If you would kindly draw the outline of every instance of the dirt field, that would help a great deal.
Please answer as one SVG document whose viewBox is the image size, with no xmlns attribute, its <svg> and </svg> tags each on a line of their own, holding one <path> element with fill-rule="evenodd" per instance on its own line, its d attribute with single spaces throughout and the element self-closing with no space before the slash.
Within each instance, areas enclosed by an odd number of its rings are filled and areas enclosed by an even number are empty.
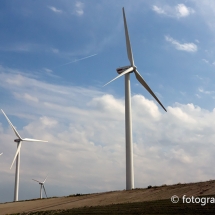
<svg viewBox="0 0 215 215">
<path fill-rule="evenodd" d="M 27 201 L 7 203 L 0 204 L 0 214 L 25 213 L 39 211 L 77 208 L 87 206 L 98 206 L 125 203 L 141 202 L 157 200 L 168 199 L 170 202 L 170 197 L 174 195 L 181 197 L 184 195 L 189 196 L 196 196 L 215 195 L 215 180 L 211 181 L 185 184 L 169 185 L 170 186 L 163 185 L 163 186 L 141 189 L 136 189 L 129 191 L 114 191 L 110 192 L 93 194 L 67 197 L 53 198 L 38 200 Z"/>
</svg>

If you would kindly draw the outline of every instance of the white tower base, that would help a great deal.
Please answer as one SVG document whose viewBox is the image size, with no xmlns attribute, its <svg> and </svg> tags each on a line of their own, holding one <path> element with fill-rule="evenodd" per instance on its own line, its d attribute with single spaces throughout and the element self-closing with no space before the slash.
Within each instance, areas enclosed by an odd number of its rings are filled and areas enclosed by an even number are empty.
<svg viewBox="0 0 215 215">
<path fill-rule="evenodd" d="M 131 102 L 130 83 L 130 73 L 126 73 L 128 74 L 125 74 L 125 127 L 126 145 L 126 190 L 130 190 L 134 188 L 134 181 L 133 162 L 133 151 L 132 132 L 132 125 L 131 106 Z"/>
</svg>

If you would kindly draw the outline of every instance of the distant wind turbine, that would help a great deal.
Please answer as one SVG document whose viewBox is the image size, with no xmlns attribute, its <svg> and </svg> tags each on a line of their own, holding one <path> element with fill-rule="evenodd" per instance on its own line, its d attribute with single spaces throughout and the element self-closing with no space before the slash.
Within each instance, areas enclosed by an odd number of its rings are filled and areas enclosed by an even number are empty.
<svg viewBox="0 0 215 215">
<path fill-rule="evenodd" d="M 98 54 L 94 54 L 80 59 L 79 59 L 66 63 L 60 66 L 63 66 L 73 63 L 86 59 L 97 55 Z"/>
<path fill-rule="evenodd" d="M 119 75 L 115 78 L 106 84 L 103 86 L 105 86 L 120 77 L 124 75 L 125 75 L 125 127 L 126 149 L 126 190 L 130 190 L 134 188 L 134 181 L 133 162 L 133 150 L 132 133 L 132 129 L 131 108 L 131 103 L 130 82 L 130 73 L 134 72 L 136 78 L 140 83 L 155 99 L 161 106 L 165 111 L 167 111 L 165 108 L 150 88 L 137 70 L 137 69 L 134 63 L 133 57 L 132 50 L 129 37 L 124 8 L 123 9 L 123 14 L 125 33 L 126 42 L 127 50 L 127 55 L 131 65 L 122 67 L 116 69 Z"/>
<path fill-rule="evenodd" d="M 44 184 L 47 178 L 47 176 L 43 182 L 38 181 L 34 179 L 31 179 L 39 183 L 40 185 L 40 199 L 42 199 L 42 189 L 43 189 L 46 196 L 46 198 L 48 198 L 47 195 Z"/>
<path fill-rule="evenodd" d="M 17 142 L 17 150 L 14 157 L 13 161 L 10 168 L 11 169 L 16 158 L 16 162 L 15 179 L 14 196 L 14 201 L 18 201 L 19 184 L 19 178 L 20 162 L 20 152 L 22 141 L 37 142 L 47 142 L 49 141 L 41 140 L 26 138 L 22 138 L 17 131 L 7 116 L 1 108 L 1 110 L 2 112 L 6 118 L 8 122 L 18 139 L 15 139 L 14 142 Z"/>
</svg>

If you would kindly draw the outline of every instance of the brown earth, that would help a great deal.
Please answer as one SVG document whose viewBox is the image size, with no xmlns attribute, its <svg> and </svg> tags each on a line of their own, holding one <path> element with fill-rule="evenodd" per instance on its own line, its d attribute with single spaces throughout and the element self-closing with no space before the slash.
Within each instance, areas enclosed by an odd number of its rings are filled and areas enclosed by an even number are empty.
<svg viewBox="0 0 215 215">
<path fill-rule="evenodd" d="M 19 213 L 26 212 L 24 213 L 30 212 L 50 210 L 64 209 L 68 209 L 81 207 L 88 206 L 98 206 L 125 203 L 140 202 L 157 200 L 166 199 L 170 199 L 172 195 L 176 195 L 181 198 L 184 194 L 187 197 L 192 196 L 196 196 L 215 195 L 215 179 L 210 181 L 184 184 L 168 185 L 164 185 L 157 187 L 130 190 L 131 191 L 115 191 L 100 193 L 83 195 L 79 196 L 74 196 L 54 198 L 44 199 L 40 200 L 40 199 L 35 200 L 5 203 L 0 204 L 0 215 L 5 214 Z"/>
</svg>

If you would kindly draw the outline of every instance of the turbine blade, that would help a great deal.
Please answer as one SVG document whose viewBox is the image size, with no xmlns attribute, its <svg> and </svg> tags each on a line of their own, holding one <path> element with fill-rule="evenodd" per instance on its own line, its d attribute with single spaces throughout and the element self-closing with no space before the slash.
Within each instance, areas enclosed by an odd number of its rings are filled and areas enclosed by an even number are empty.
<svg viewBox="0 0 215 215">
<path fill-rule="evenodd" d="M 27 138 L 23 138 L 22 141 L 36 142 L 49 142 L 45 140 L 40 140 Z"/>
<path fill-rule="evenodd" d="M 31 179 L 39 183 L 42 183 L 40 181 L 33 179 Z"/>
<path fill-rule="evenodd" d="M 118 78 L 134 70 L 134 69 L 135 68 L 131 67 L 129 68 L 120 74 L 115 78 L 110 81 L 103 86 L 103 87 L 107 85 Z"/>
<path fill-rule="evenodd" d="M 1 156 L 3 153 L 0 154 Z"/>
<path fill-rule="evenodd" d="M 11 169 L 18 154 L 20 152 L 21 146 L 22 141 L 20 141 L 15 155 L 12 163 L 10 169 Z"/>
<path fill-rule="evenodd" d="M 43 182 L 42 183 L 44 184 L 48 176 L 47 176 Z"/>
<path fill-rule="evenodd" d="M 1 110 L 2 112 L 6 118 L 8 122 L 15 134 L 19 139 L 23 139 L 21 137 L 11 122 L 7 116 L 1 108 Z"/>
<path fill-rule="evenodd" d="M 133 57 L 132 50 L 129 37 L 128 29 L 126 19 L 124 8 L 123 6 L 123 12 L 124 26 L 125 32 L 126 42 L 127 52 L 128 58 L 131 64 L 131 66 L 134 66 L 134 62 Z"/>
<path fill-rule="evenodd" d="M 137 79 L 145 88 L 155 99 L 161 106 L 167 113 L 167 110 L 165 108 L 153 92 L 144 80 L 137 70 L 134 70 L 135 75 Z"/>
<path fill-rule="evenodd" d="M 46 198 L 48 198 L 47 195 L 44 184 L 43 186 L 44 192 L 45 192 Z"/>
</svg>

